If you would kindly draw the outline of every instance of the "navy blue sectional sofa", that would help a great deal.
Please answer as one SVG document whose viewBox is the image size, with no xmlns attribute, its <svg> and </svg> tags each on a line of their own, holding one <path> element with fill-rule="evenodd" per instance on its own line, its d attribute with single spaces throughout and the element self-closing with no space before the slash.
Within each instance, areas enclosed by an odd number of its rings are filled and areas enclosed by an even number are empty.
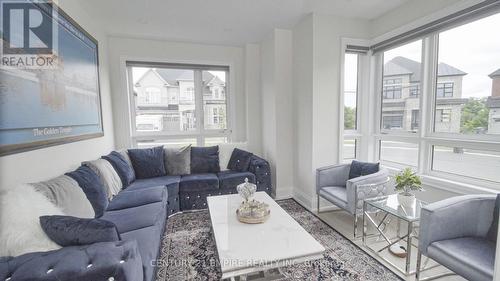
<svg viewBox="0 0 500 281">
<path fill-rule="evenodd" d="M 0 280 L 96 280 L 124 280 L 135 281 L 155 279 L 155 265 L 168 217 L 179 212 L 206 208 L 206 196 L 236 193 L 236 185 L 242 183 L 246 177 L 257 185 L 257 190 L 271 193 L 271 175 L 269 163 L 265 160 L 254 155 L 251 159 L 248 171 L 233 171 L 229 170 L 216 173 L 193 174 L 180 176 L 165 176 L 136 180 L 117 194 L 109 203 L 101 219 L 113 222 L 120 236 L 120 241 L 96 243 L 88 245 L 64 247 L 56 251 L 30 253 L 15 257 L 0 257 Z"/>
</svg>

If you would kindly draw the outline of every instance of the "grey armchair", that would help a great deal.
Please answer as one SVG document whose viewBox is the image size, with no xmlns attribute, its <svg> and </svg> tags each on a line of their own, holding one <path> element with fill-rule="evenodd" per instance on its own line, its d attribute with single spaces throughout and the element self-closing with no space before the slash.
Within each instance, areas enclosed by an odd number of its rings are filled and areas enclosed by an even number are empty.
<svg viewBox="0 0 500 281">
<path fill-rule="evenodd" d="M 422 255 L 432 259 L 457 274 L 469 280 L 480 281 L 489 281 L 493 280 L 495 252 L 495 243 L 491 238 L 490 228 L 493 220 L 496 195 L 465 195 L 451 198 L 427 205 L 421 211 L 420 228 L 416 280 L 433 280 L 450 274 L 443 274 L 421 279 L 421 272 L 431 268 L 421 269 Z"/>
<path fill-rule="evenodd" d="M 354 237 L 356 238 L 358 220 L 358 216 L 362 216 L 363 202 L 364 199 L 382 196 L 388 194 L 387 185 L 389 181 L 387 169 L 382 168 L 376 173 L 355 178 L 349 179 L 350 164 L 341 164 L 337 165 L 329 166 L 317 169 L 316 176 L 317 211 L 320 213 L 320 197 L 335 205 L 345 211 L 354 216 Z"/>
</svg>

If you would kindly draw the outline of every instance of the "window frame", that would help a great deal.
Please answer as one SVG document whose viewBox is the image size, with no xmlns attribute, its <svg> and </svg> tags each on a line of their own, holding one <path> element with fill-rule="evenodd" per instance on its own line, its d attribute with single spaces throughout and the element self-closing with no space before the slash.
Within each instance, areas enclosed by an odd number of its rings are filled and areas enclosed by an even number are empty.
<svg viewBox="0 0 500 281">
<path fill-rule="evenodd" d="M 500 151 L 500 135 L 470 135 L 438 132 L 434 131 L 437 110 L 436 106 L 437 96 L 437 73 L 439 45 L 439 33 L 471 22 L 473 21 L 464 21 L 459 24 L 427 34 L 425 37 L 411 40 L 390 48 L 391 49 L 422 39 L 422 69 L 420 85 L 420 128 L 417 134 L 401 132 L 388 132 L 382 129 L 383 62 L 383 53 L 387 50 L 382 50 L 372 55 L 372 62 L 374 66 L 374 80 L 371 85 L 376 100 L 375 107 L 377 119 L 372 124 L 375 134 L 374 141 L 375 149 L 372 155 L 373 159 L 377 159 L 391 170 L 395 171 L 408 166 L 393 162 L 381 160 L 381 141 L 404 141 L 418 144 L 418 167 L 413 167 L 424 177 L 424 182 L 428 182 L 432 185 L 443 184 L 445 189 L 451 189 L 458 184 L 463 189 L 471 188 L 476 189 L 485 188 L 500 191 L 499 183 L 485 179 L 481 179 L 440 171 L 433 170 L 433 146 L 461 147 L 469 149 L 492 151 Z M 488 14 L 483 17 L 492 15 Z"/>
<path fill-rule="evenodd" d="M 231 83 L 231 65 L 212 65 L 186 64 L 159 62 L 137 61 L 131 61 L 125 60 L 125 64 L 127 84 L 127 90 L 129 102 L 130 136 L 131 142 L 133 147 L 138 147 L 138 142 L 145 142 L 164 141 L 186 139 L 196 139 L 196 146 L 204 146 L 206 138 L 225 138 L 226 142 L 231 142 L 233 134 L 232 125 L 233 109 Z M 141 132 L 136 130 L 136 103 L 134 97 L 134 90 L 132 67 L 158 68 L 181 69 L 192 70 L 194 77 L 194 92 L 195 110 L 194 110 L 196 129 L 191 131 L 153 132 Z M 203 98 L 202 71 L 225 71 L 225 83 L 226 129 L 205 129 Z M 183 100 L 180 92 L 179 103 Z M 183 118 L 179 115 L 180 120 Z"/>
<path fill-rule="evenodd" d="M 349 46 L 354 46 L 368 49 L 371 41 L 367 40 L 348 38 L 341 38 L 341 45 L 339 85 L 339 106 L 338 110 L 339 114 L 338 118 L 339 122 L 339 140 L 337 149 L 338 161 L 340 163 L 350 162 L 354 159 L 348 158 L 344 159 L 344 140 L 354 140 L 355 146 L 354 153 L 356 159 L 362 159 L 368 157 L 369 144 L 367 137 L 369 135 L 370 125 L 366 122 L 369 122 L 369 114 L 363 111 L 369 110 L 368 104 L 370 88 L 370 65 L 371 53 L 362 51 L 358 52 L 355 50 L 351 51 L 347 50 Z M 345 91 L 344 87 L 345 55 L 348 53 L 353 53 L 358 55 L 357 62 L 357 78 L 356 101 L 356 121 L 355 130 L 344 130 L 344 123 Z"/>
</svg>

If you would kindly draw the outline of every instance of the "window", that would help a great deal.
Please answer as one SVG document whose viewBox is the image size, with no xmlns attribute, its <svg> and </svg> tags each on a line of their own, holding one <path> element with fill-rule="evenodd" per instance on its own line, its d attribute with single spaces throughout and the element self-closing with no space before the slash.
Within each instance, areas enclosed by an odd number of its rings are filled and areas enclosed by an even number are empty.
<svg viewBox="0 0 500 281">
<path fill-rule="evenodd" d="M 495 189 L 499 189 L 500 177 L 500 124 L 500 74 L 500 36 L 490 36 L 496 34 L 500 23 L 500 13 L 492 14 L 490 10 L 487 16 L 470 22 L 470 18 L 464 19 L 464 24 L 457 26 L 455 20 L 453 26 L 444 24 L 442 28 L 426 34 L 419 33 L 417 37 L 424 39 L 406 43 L 395 40 L 393 44 L 387 43 L 382 47 L 373 46 L 377 72 L 375 86 L 378 90 L 380 121 L 375 129 L 377 131 L 374 156 L 379 158 L 385 165 L 397 168 L 411 166 L 421 174 L 437 179 L 444 178 L 455 182 Z M 450 181 L 443 181 L 444 185 Z"/>
<path fill-rule="evenodd" d="M 226 117 L 226 102 L 225 97 L 221 96 L 221 92 L 225 90 L 226 86 L 226 77 L 227 73 L 224 71 L 202 71 L 203 81 L 203 108 L 205 112 L 210 114 L 210 116 L 206 116 L 208 119 L 204 126 L 206 130 L 223 130 L 227 129 Z"/>
<path fill-rule="evenodd" d="M 421 74 L 422 39 L 414 42 L 383 52 L 382 100 L 381 105 L 381 129 L 386 132 L 398 131 L 399 132 L 415 132 L 418 128 L 419 120 L 419 116 L 413 116 L 412 112 L 419 109 L 420 105 L 420 97 L 418 92 Z M 410 119 L 410 116 L 415 118 Z"/>
<path fill-rule="evenodd" d="M 413 98 L 418 98 L 420 94 L 420 87 L 417 83 L 417 85 L 411 85 L 409 89 L 410 97 Z"/>
<path fill-rule="evenodd" d="M 161 100 L 161 92 L 159 88 L 155 87 L 145 87 L 145 89 L 140 89 L 139 94 L 139 104 L 146 105 L 151 105 L 160 104 Z"/>
<path fill-rule="evenodd" d="M 360 91 L 363 72 L 362 72 L 363 66 L 368 68 L 368 63 L 369 61 L 366 53 L 355 51 L 350 51 L 346 45 L 346 52 L 344 56 L 343 83 L 343 105 L 341 109 L 343 113 L 344 130 L 342 131 L 343 137 L 343 142 L 340 142 L 339 149 L 339 161 L 349 161 L 358 157 L 360 149 L 361 135 L 359 125 L 359 111 L 358 111 Z"/>
<path fill-rule="evenodd" d="M 402 97 L 402 87 L 401 82 L 402 84 L 402 79 L 384 79 L 383 94 L 383 98 L 386 99 L 401 99 Z"/>
<path fill-rule="evenodd" d="M 345 56 L 344 67 L 344 130 L 356 130 L 357 126 L 357 103 L 358 81 L 358 54 L 347 53 Z"/>
<path fill-rule="evenodd" d="M 388 161 L 393 163 L 398 164 L 406 165 L 416 167 L 418 166 L 418 145 L 414 143 L 403 142 L 397 141 L 380 141 L 380 160 L 386 162 Z"/>
<path fill-rule="evenodd" d="M 453 89 L 454 83 L 452 82 L 448 83 L 437 83 L 437 89 L 436 94 L 438 98 L 453 97 Z"/>
<path fill-rule="evenodd" d="M 403 116 L 401 115 L 385 115 L 387 116 L 383 116 L 383 128 L 386 129 L 390 130 L 393 129 L 402 129 L 403 125 Z"/>
<path fill-rule="evenodd" d="M 131 96 L 131 113 L 135 122 L 132 137 L 137 146 L 146 146 L 150 144 L 165 143 L 191 143 L 193 139 L 197 145 L 203 145 L 208 142 L 209 135 L 211 143 L 218 140 L 227 141 L 230 136 L 227 117 L 227 101 L 223 92 L 227 92 L 226 85 L 228 74 L 228 67 L 222 67 L 156 64 L 128 62 L 127 67 L 129 76 Z M 214 89 L 218 90 L 216 95 L 212 94 Z"/>
<path fill-rule="evenodd" d="M 472 178 L 483 179 L 495 182 L 500 182 L 500 152 L 496 151 L 478 150 L 459 147 L 433 146 L 433 155 L 432 170 L 444 172 L 456 175 L 467 176 Z"/>
<path fill-rule="evenodd" d="M 436 116 L 440 117 L 438 111 L 445 109 L 452 113 L 449 117 L 449 126 L 440 126 L 440 118 L 436 118 L 434 131 L 438 133 L 444 133 L 460 135 L 465 138 L 469 136 L 477 137 L 491 135 L 500 133 L 493 125 L 490 116 L 490 111 L 499 105 L 494 101 L 500 99 L 500 83 L 494 81 L 500 81 L 500 36 L 491 36 L 492 32 L 497 32 L 500 21 L 500 13 L 470 23 L 441 32 L 438 36 L 438 69 L 435 106 Z M 491 125 L 492 130 L 488 129 Z"/>
<path fill-rule="evenodd" d="M 436 118 L 438 123 L 450 123 L 451 119 L 451 109 L 437 109 L 436 112 Z"/>
<path fill-rule="evenodd" d="M 344 139 L 343 146 L 343 159 L 346 160 L 351 160 L 356 159 L 357 155 L 356 154 L 356 144 L 357 140 L 355 139 Z"/>
<path fill-rule="evenodd" d="M 416 130 L 419 128 L 419 111 L 417 108 L 416 110 L 412 110 L 411 119 L 411 130 L 415 131 Z"/>
</svg>

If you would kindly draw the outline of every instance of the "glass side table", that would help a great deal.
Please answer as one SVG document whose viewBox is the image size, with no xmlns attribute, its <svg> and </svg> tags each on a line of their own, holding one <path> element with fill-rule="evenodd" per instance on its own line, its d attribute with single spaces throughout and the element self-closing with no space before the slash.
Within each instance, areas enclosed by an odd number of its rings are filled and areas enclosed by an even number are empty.
<svg viewBox="0 0 500 281">
<path fill-rule="evenodd" d="M 420 219 L 420 210 L 427 203 L 417 199 L 410 205 L 401 205 L 396 194 L 373 198 L 364 200 L 363 209 L 363 230 L 362 241 L 363 245 L 384 260 L 396 268 L 397 270 L 406 275 L 414 274 L 415 270 L 411 270 L 412 247 L 417 245 L 412 244 L 412 239 L 418 236 L 415 229 Z M 385 256 L 380 254 L 385 250 L 389 250 L 389 248 L 402 240 L 406 242 L 406 259 L 403 269 L 394 262 L 390 260 Z M 378 236 L 387 242 L 387 245 L 377 250 L 373 248 L 368 244 L 367 227 L 366 222 L 371 224 L 378 233 L 370 236 Z M 389 229 L 387 226 L 390 222 L 391 217 L 397 218 L 397 233 L 396 237 L 389 237 Z M 401 221 L 407 222 L 407 230 L 405 235 L 400 236 L 400 229 Z M 377 214 L 381 214 L 383 218 L 379 218 Z"/>
</svg>

